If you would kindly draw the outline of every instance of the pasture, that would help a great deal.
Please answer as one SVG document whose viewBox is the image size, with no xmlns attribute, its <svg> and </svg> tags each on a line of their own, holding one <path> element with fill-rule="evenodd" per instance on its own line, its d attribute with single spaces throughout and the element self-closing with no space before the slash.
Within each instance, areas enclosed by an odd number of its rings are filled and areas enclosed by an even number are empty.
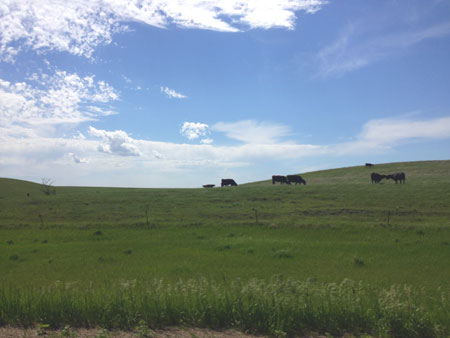
<svg viewBox="0 0 450 338">
<path fill-rule="evenodd" d="M 39 184 L 9 179 L 0 180 L 0 325 L 27 326 L 45 322 L 57 328 L 66 325 L 132 329 L 142 320 L 150 326 L 179 325 L 239 329 L 282 336 L 311 331 L 341 334 L 345 332 L 392 336 L 432 336 L 450 334 L 450 271 L 450 161 L 425 161 L 353 167 L 305 173 L 306 186 L 272 185 L 272 180 L 213 189 L 138 189 L 83 187 L 55 187 L 56 194 L 44 195 Z M 371 185 L 370 174 L 373 170 L 384 175 L 400 171 L 406 172 L 406 184 L 396 184 L 391 180 Z M 111 313 L 100 317 L 95 311 L 106 306 Z"/>
</svg>

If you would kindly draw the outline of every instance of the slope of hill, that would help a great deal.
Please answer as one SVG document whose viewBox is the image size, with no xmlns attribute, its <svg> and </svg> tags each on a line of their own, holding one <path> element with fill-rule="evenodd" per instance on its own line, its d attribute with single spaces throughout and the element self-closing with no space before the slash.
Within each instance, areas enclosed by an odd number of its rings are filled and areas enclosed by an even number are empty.
<svg viewBox="0 0 450 338">
<path fill-rule="evenodd" d="M 250 328 L 275 335 L 275 329 L 293 333 L 299 330 L 330 330 L 336 334 L 370 332 L 389 337 L 391 330 L 403 330 L 398 336 L 448 336 L 450 325 L 448 320 L 450 235 L 450 160 L 376 165 L 372 168 L 356 167 L 320 171 L 302 174 L 309 184 L 305 186 L 272 185 L 269 180 L 232 187 L 205 189 L 139 189 L 80 187 L 56 187 L 56 194 L 45 195 L 38 184 L 8 179 L 0 180 L 0 325 L 29 325 L 43 321 L 59 327 L 66 325 L 87 326 L 135 327 L 144 312 L 150 325 L 168 325 L 161 316 L 162 307 L 173 325 L 203 325 L 215 327 L 230 327 L 234 325 L 219 320 L 238 314 L 246 318 L 245 330 Z M 383 174 L 400 171 L 406 172 L 406 185 L 389 181 L 373 185 L 369 177 L 372 170 Z M 305 318 L 314 318 L 313 322 L 298 321 L 299 304 L 314 294 L 314 308 L 305 308 Z M 242 294 L 253 290 L 247 299 L 252 305 L 241 306 Z M 95 316 L 100 308 L 111 309 L 105 316 Z M 154 297 L 152 301 L 142 301 L 137 310 L 134 301 Z M 214 310 L 221 315 L 198 319 Z M 272 301 L 281 295 L 278 290 L 285 290 L 279 304 Z M 401 325 L 390 321 L 392 317 L 401 318 Z M 264 316 L 258 319 L 252 317 L 256 312 Z M 348 321 L 361 317 L 360 322 Z"/>
</svg>

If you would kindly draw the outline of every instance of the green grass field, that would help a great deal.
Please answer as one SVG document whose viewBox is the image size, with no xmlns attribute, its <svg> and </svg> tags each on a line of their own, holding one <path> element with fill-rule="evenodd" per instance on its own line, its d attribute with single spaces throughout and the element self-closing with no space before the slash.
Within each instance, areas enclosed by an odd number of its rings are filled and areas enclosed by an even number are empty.
<svg viewBox="0 0 450 338">
<path fill-rule="evenodd" d="M 450 161 L 428 161 L 377 165 L 373 168 L 352 167 L 301 174 L 308 181 L 306 186 L 272 185 L 270 180 L 232 187 L 208 189 L 132 189 L 81 187 L 55 187 L 56 194 L 48 196 L 43 193 L 39 184 L 9 179 L 0 179 L 0 324 L 27 325 L 38 322 L 49 322 L 52 326 L 77 325 L 104 325 L 110 327 L 131 328 L 142 319 L 149 325 L 194 325 L 218 327 L 235 327 L 274 335 L 293 334 L 307 330 L 338 333 L 349 332 L 394 336 L 434 336 L 450 334 L 450 303 L 443 297 L 450 294 Z M 87 308 L 80 300 L 90 295 L 92 306 L 110 306 L 122 285 L 136 285 L 134 297 L 145 294 L 162 280 L 162 293 L 175 304 L 170 316 L 163 318 L 142 314 L 157 310 L 127 308 L 121 320 L 99 319 L 94 315 L 62 315 L 65 306 Z M 235 303 L 246 289 L 263 308 L 249 309 L 242 305 L 240 315 L 231 322 L 230 305 Z M 391 180 L 371 185 L 369 174 L 373 171 L 384 174 L 402 171 L 406 173 L 406 185 L 396 184 Z M 406 300 L 411 309 L 389 314 L 379 302 L 394 288 L 397 296 L 387 297 L 390 308 L 399 299 Z M 44 300 L 36 295 L 43 290 L 53 290 L 46 293 L 52 314 L 44 317 L 42 308 L 33 311 L 33 304 Z M 315 299 L 302 318 L 298 308 L 305 291 L 310 290 Z M 347 283 L 354 283 L 353 292 L 362 304 L 349 305 Z M 187 299 L 183 284 L 191 285 L 194 295 Z M 344 288 L 333 301 L 333 286 Z M 411 326 L 396 329 L 397 319 Z M 219 311 L 214 317 L 204 319 L 205 313 Z M 177 290 L 172 301 L 166 288 Z M 295 284 L 291 295 L 286 294 L 287 285 Z M 262 314 L 280 312 L 270 320 Z M 272 292 L 262 292 L 263 284 Z M 322 317 L 326 314 L 330 318 L 328 323 Z M 273 291 L 282 285 L 284 291 Z M 205 304 L 200 301 L 203 291 Z M 424 317 L 413 317 L 424 312 Z M 386 322 L 392 316 L 395 322 Z M 267 297 L 275 299 L 271 304 Z"/>
</svg>

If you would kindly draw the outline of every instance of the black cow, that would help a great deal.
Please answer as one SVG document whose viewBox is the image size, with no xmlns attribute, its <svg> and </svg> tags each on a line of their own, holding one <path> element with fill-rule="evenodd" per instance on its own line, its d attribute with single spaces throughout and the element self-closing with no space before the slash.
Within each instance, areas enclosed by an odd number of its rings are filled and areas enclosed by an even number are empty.
<svg viewBox="0 0 450 338">
<path fill-rule="evenodd" d="M 215 184 L 207 184 L 203 185 L 203 188 L 211 188 L 215 187 Z"/>
<path fill-rule="evenodd" d="M 388 176 L 380 174 L 374 172 L 372 173 L 371 174 L 372 185 L 374 183 L 379 183 L 382 179 L 387 178 L 388 178 Z"/>
<path fill-rule="evenodd" d="M 280 175 L 273 175 L 272 178 L 272 184 L 276 184 L 274 183 L 279 182 L 282 184 L 286 184 L 288 183 L 288 179 L 284 176 Z"/>
<path fill-rule="evenodd" d="M 368 167 L 372 167 L 375 165 L 371 163 L 365 163 L 365 166 Z"/>
<path fill-rule="evenodd" d="M 299 175 L 287 175 L 287 179 L 289 184 L 291 183 L 300 184 L 300 185 L 302 184 L 306 185 L 306 181 Z"/>
<path fill-rule="evenodd" d="M 237 186 L 237 183 L 233 180 L 235 179 L 222 179 L 221 182 L 221 187 L 228 186 Z"/>
<path fill-rule="evenodd" d="M 388 175 L 387 176 L 386 178 L 394 180 L 396 184 L 397 184 L 399 180 L 400 184 L 405 184 L 405 178 L 406 180 L 405 173 L 403 172 L 399 172 L 401 173 L 397 173 Z"/>
</svg>

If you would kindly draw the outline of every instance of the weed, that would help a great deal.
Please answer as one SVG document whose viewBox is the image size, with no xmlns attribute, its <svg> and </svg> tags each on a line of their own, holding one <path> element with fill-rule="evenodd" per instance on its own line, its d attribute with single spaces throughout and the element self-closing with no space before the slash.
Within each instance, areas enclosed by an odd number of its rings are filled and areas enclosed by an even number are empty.
<svg viewBox="0 0 450 338">
<path fill-rule="evenodd" d="M 279 258 L 291 258 L 293 257 L 292 253 L 288 250 L 283 250 L 285 249 L 276 251 L 274 257 Z"/>
<path fill-rule="evenodd" d="M 47 334 L 47 329 L 51 326 L 48 324 L 37 324 L 36 327 L 36 333 L 38 336 L 42 336 Z"/>
<path fill-rule="evenodd" d="M 9 240 L 8 239 L 7 244 L 11 245 L 15 243 L 14 242 L 13 240 Z"/>
<path fill-rule="evenodd" d="M 44 240 L 42 240 L 41 243 L 44 244 L 48 243 L 48 240 L 46 239 Z"/>
<path fill-rule="evenodd" d="M 96 231 L 92 234 L 95 236 L 102 236 L 103 235 L 102 231 L 98 230 L 99 231 Z"/>
<path fill-rule="evenodd" d="M 420 236 L 424 236 L 425 234 L 426 233 L 422 230 L 418 230 L 417 229 L 416 234 Z"/>
<path fill-rule="evenodd" d="M 362 258 L 360 258 L 356 256 L 353 258 L 353 262 L 355 266 L 359 267 L 363 267 L 365 264 Z"/>
<path fill-rule="evenodd" d="M 69 325 L 65 325 L 63 329 L 62 329 L 60 333 L 62 337 L 70 337 L 75 338 L 77 336 L 75 332 L 71 332 L 71 327 Z"/>
<path fill-rule="evenodd" d="M 96 338 L 109 338 L 110 336 L 109 331 L 107 329 L 103 328 L 102 328 L 95 337 Z"/>
<path fill-rule="evenodd" d="M 124 253 L 129 255 L 132 254 L 132 250 L 130 249 L 128 249 L 124 251 Z"/>
<path fill-rule="evenodd" d="M 13 261 L 17 261 L 19 258 L 20 257 L 16 254 L 14 254 L 10 256 L 9 259 Z"/>
<path fill-rule="evenodd" d="M 141 320 L 135 328 L 136 334 L 137 332 L 137 337 L 142 338 L 150 338 L 157 337 L 156 333 L 148 327 L 145 321 Z"/>
<path fill-rule="evenodd" d="M 231 249 L 231 245 L 227 244 L 227 245 L 217 247 L 216 250 L 221 251 L 229 250 Z"/>
</svg>

